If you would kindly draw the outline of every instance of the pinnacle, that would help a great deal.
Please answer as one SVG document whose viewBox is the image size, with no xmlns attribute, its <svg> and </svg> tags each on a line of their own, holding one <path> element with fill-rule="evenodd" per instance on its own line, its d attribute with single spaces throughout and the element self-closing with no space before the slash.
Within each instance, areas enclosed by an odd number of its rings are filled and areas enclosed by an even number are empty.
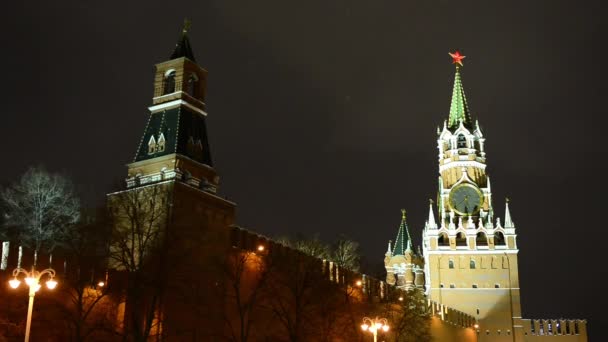
<svg viewBox="0 0 608 342">
<path fill-rule="evenodd" d="M 182 32 L 173 52 L 170 57 L 170 59 L 176 59 L 181 57 L 185 57 L 189 59 L 194 62 L 196 62 L 194 57 L 190 43 L 188 37 L 188 30 L 190 29 L 191 23 L 187 18 L 184 22 L 184 26 Z"/>
<path fill-rule="evenodd" d="M 504 227 L 507 228 L 512 228 L 514 227 L 514 223 L 512 220 L 509 208 L 509 202 L 510 202 L 508 198 L 506 198 L 505 203 L 505 214 Z"/>
<path fill-rule="evenodd" d="M 404 255 L 406 251 L 412 251 L 411 242 L 411 238 L 408 227 L 406 221 L 406 213 L 405 209 L 402 209 L 402 218 L 401 223 L 399 227 L 398 232 L 393 249 L 392 255 Z"/>
<path fill-rule="evenodd" d="M 429 229 L 430 228 L 437 228 L 437 225 L 434 216 L 433 207 L 433 203 L 432 199 L 429 199 L 429 216 L 427 221 Z"/>
<path fill-rule="evenodd" d="M 461 124 L 468 128 L 472 128 L 472 122 L 461 79 L 460 71 L 460 67 L 456 66 L 456 71 L 453 91 L 450 109 L 448 123 L 449 128 L 452 129 L 457 128 Z"/>
</svg>

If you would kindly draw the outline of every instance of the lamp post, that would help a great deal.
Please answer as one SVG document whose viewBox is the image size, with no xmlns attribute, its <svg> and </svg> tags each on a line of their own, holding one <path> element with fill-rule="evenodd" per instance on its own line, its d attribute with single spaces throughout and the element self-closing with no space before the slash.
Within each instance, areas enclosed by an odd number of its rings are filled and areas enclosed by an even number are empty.
<svg viewBox="0 0 608 342">
<path fill-rule="evenodd" d="M 382 330 L 386 332 L 390 329 L 386 318 L 379 318 L 377 317 L 373 319 L 366 317 L 363 318 L 363 323 L 361 327 L 363 331 L 368 331 L 372 333 L 374 338 L 374 342 L 377 342 L 377 336 L 378 330 Z"/>
<path fill-rule="evenodd" d="M 23 273 L 25 277 L 25 282 L 29 287 L 29 299 L 25 338 L 25 342 L 29 341 L 32 314 L 35 294 L 41 288 L 40 279 L 45 273 L 51 278 L 45 282 L 47 286 L 52 291 L 56 286 L 58 282 L 54 280 L 55 274 L 55 270 L 51 268 L 45 269 L 41 271 L 36 271 L 33 266 L 30 272 L 20 267 L 13 270 L 13 279 L 9 281 L 9 285 L 14 289 L 18 288 L 21 282 L 17 277 L 20 273 Z"/>
</svg>

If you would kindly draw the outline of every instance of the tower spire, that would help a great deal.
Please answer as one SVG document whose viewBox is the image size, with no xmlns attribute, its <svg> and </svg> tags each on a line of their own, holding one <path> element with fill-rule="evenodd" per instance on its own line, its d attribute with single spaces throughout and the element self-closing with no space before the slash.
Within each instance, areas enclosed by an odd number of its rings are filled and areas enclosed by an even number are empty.
<svg viewBox="0 0 608 342">
<path fill-rule="evenodd" d="M 463 65 L 461 60 L 466 57 L 461 55 L 458 50 L 454 53 L 448 53 L 453 58 L 453 62 L 456 66 L 455 78 L 454 83 L 453 92 L 450 109 L 448 123 L 449 128 L 452 129 L 457 128 L 461 123 L 468 128 L 472 128 L 472 122 L 461 80 L 460 69 Z"/>
<path fill-rule="evenodd" d="M 181 57 L 185 57 L 191 60 L 191 61 L 196 62 L 188 37 L 188 32 L 191 26 L 191 21 L 186 18 L 184 21 L 182 32 L 173 52 L 170 57 L 171 60 L 176 59 Z"/>
<path fill-rule="evenodd" d="M 428 226 L 429 228 L 433 228 L 436 229 L 437 227 L 437 225 L 435 221 L 433 209 L 433 200 L 431 199 L 429 199 L 429 209 Z"/>
<path fill-rule="evenodd" d="M 406 251 L 412 251 L 411 238 L 408 227 L 406 221 L 406 213 L 405 209 L 402 209 L 402 218 L 401 222 L 395 242 L 393 249 L 392 255 L 404 255 Z"/>
<path fill-rule="evenodd" d="M 512 221 L 510 212 L 509 207 L 509 201 L 511 201 L 507 198 L 506 197 L 505 204 L 505 212 L 504 227 L 507 228 L 513 228 L 514 226 L 514 222 Z"/>
</svg>

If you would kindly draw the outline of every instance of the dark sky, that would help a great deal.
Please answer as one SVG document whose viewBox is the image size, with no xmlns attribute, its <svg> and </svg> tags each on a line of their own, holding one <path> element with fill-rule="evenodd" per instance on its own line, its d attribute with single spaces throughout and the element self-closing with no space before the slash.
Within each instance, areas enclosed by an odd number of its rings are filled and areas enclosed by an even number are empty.
<svg viewBox="0 0 608 342">
<path fill-rule="evenodd" d="M 520 275 L 524 316 L 528 318 L 590 318 L 592 336 L 598 337 L 607 300 L 596 294 L 605 289 L 605 239 L 606 149 L 606 57 L 601 48 L 606 42 L 600 1 L 511 1 L 311 0 L 300 2 L 280 0 L 163 2 L 147 1 L 81 1 L 12 1 L 5 4 L 1 15 L 2 127 L 0 142 L 4 152 L 0 182 L 14 181 L 29 165 L 44 164 L 49 170 L 65 172 L 76 181 L 88 206 L 103 203 L 103 193 L 126 176 L 126 164 L 133 158 L 146 121 L 152 94 L 153 65 L 168 58 L 178 37 L 184 16 L 193 20 L 190 38 L 198 62 L 209 71 L 208 126 L 215 166 L 221 176 L 221 194 L 238 203 L 238 224 L 267 235 L 319 233 L 328 242 L 343 233 L 361 242 L 363 252 L 370 263 L 381 262 L 388 241 L 396 236 L 401 207 L 408 209 L 410 227 L 418 245 L 428 210 L 428 198 L 436 197 L 437 169 L 436 129 L 448 115 L 454 72 L 448 52 L 458 48 L 466 57 L 462 77 L 470 108 L 483 129 L 497 215 L 503 218 L 504 196 L 511 198 L 512 215 L 518 229 Z"/>
</svg>

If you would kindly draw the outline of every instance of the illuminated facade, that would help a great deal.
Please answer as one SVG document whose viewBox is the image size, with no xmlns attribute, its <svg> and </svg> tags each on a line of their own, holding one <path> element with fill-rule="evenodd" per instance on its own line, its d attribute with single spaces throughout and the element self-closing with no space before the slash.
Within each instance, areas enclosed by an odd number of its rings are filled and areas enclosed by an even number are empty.
<svg viewBox="0 0 608 342">
<path fill-rule="evenodd" d="M 125 244 L 142 250 L 154 238 L 153 253 L 139 253 L 131 259 L 148 258 L 141 265 L 154 265 L 150 272 L 158 279 L 162 279 L 162 286 L 145 290 L 145 298 L 162 298 L 154 312 L 155 327 L 157 336 L 171 336 L 179 340 L 206 340 L 223 333 L 223 314 L 230 302 L 218 289 L 224 280 L 217 277 L 216 258 L 237 251 L 247 253 L 261 243 L 269 251 L 286 251 L 284 247 L 270 240 L 234 226 L 236 204 L 218 196 L 219 178 L 213 166 L 207 135 L 205 102 L 207 71 L 196 63 L 185 28 L 169 60 L 156 65 L 153 99 L 148 122 L 132 163 L 128 164 L 127 189 L 108 195 L 108 206 L 115 217 L 114 232 L 135 231 L 145 222 L 152 233 L 138 240 L 136 235 L 126 237 Z M 404 210 L 394 244 L 390 242 L 385 257 L 387 273 L 386 283 L 339 267 L 329 260 L 316 260 L 316 267 L 328 281 L 347 289 L 358 278 L 360 296 L 376 301 L 387 300 L 387 293 L 395 290 L 390 285 L 405 290 L 419 289 L 425 291 L 433 318 L 431 328 L 433 336 L 440 341 L 535 341 L 558 335 L 565 341 L 587 341 L 585 321 L 563 320 L 530 321 L 521 318 L 517 257 L 516 229 L 507 204 L 503 223 L 495 216 L 489 177 L 486 173 L 485 139 L 477 122 L 472 121 L 462 86 L 458 65 L 449 117 L 438 135 L 439 165 L 439 187 L 437 199 L 437 221 L 432 204 L 424 231 L 422 250 L 414 250 Z M 127 300 L 117 316 L 125 322 L 125 330 L 130 329 L 128 315 L 146 308 Z M 110 264 L 111 268 L 125 271 L 124 265 Z M 474 322 L 478 323 L 477 335 L 474 331 Z"/>
<path fill-rule="evenodd" d="M 555 340 L 556 336 L 561 341 L 587 341 L 585 320 L 535 320 L 523 319 L 521 313 L 518 262 L 517 229 L 510 213 L 508 199 L 506 203 L 502 222 L 493 206 L 490 179 L 486 171 L 485 138 L 477 121 L 472 120 L 464 92 L 461 78 L 462 56 L 457 52 L 452 55 L 456 68 L 452 99 L 448 118 L 438 132 L 437 138 L 439 173 L 436 209 L 438 216 L 436 220 L 432 201 L 423 233 L 422 253 L 415 253 L 412 249 L 406 222 L 403 216 L 397 240 L 403 236 L 407 237 L 407 248 L 395 246 L 391 251 L 390 244 L 385 259 L 387 282 L 406 289 L 423 286 L 429 299 L 476 317 L 479 326 L 478 331 L 478 341 L 536 341 Z M 405 227 L 406 235 L 401 234 Z"/>
</svg>

